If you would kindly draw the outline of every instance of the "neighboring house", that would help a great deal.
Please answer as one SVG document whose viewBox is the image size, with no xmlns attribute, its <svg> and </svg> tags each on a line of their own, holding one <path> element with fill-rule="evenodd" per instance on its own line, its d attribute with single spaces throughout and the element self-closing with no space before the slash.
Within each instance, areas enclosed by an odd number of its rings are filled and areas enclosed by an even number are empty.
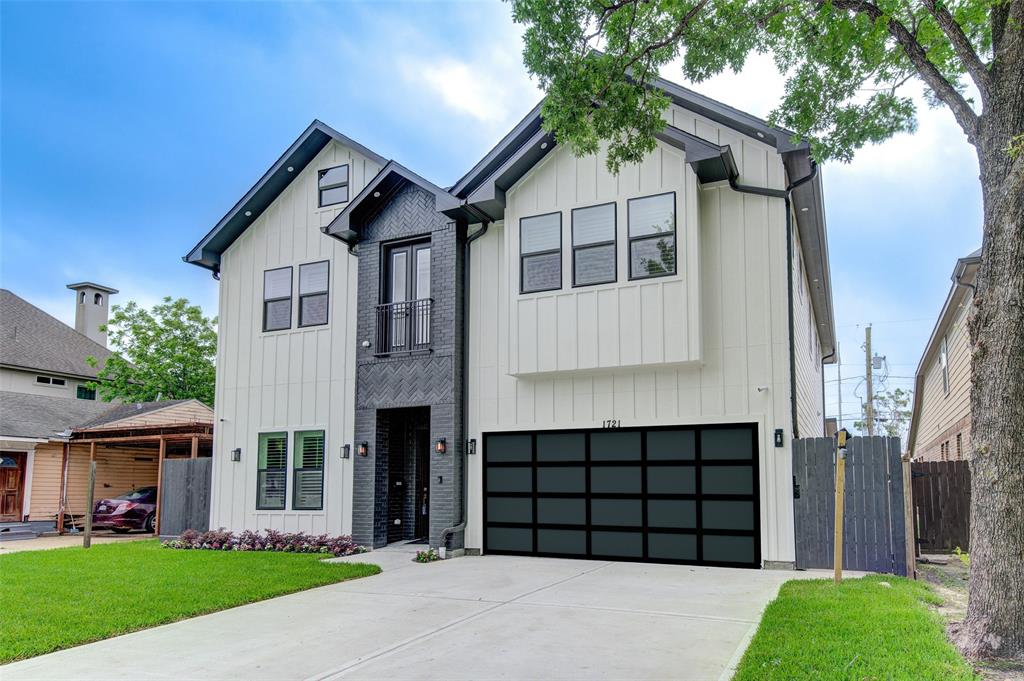
<svg viewBox="0 0 1024 681">
<path fill-rule="evenodd" d="M 908 438 L 908 452 L 914 461 L 947 461 L 971 459 L 970 429 L 971 425 L 970 389 L 971 383 L 971 349 L 967 325 L 973 300 L 974 285 L 981 259 L 981 248 L 965 257 L 958 259 L 953 271 L 950 290 L 918 366 L 915 378 L 915 389 L 912 415 Z"/>
<path fill-rule="evenodd" d="M 84 282 L 69 286 L 76 293 L 76 331 L 8 290 L 0 290 L 0 463 L 0 524 L 27 523 L 34 532 L 54 529 L 61 508 L 69 518 L 81 518 L 86 512 L 90 444 L 70 441 L 76 431 L 104 432 L 131 427 L 133 435 L 148 427 L 200 423 L 212 425 L 212 410 L 194 399 L 135 404 L 114 404 L 97 400 L 96 393 L 85 384 L 96 379 L 96 370 L 85 361 L 90 356 L 97 358 L 100 366 L 111 354 L 105 346 L 105 336 L 98 328 L 107 321 L 108 298 L 116 290 Z M 156 483 L 158 464 L 154 441 L 100 447 L 97 452 L 96 499 Z M 177 443 L 168 452 L 177 455 L 184 445 Z"/>
<path fill-rule="evenodd" d="M 746 566 L 794 564 L 791 438 L 824 435 L 822 363 L 834 357 L 834 328 L 821 182 L 807 144 L 791 142 L 792 134 L 674 84 L 658 81 L 672 100 L 668 126 L 645 162 L 610 175 L 601 155 L 577 159 L 541 128 L 539 105 L 454 186 L 444 189 L 316 120 L 185 258 L 220 277 L 220 313 L 211 527 L 349 533 L 368 547 L 417 538 L 450 550 Z"/>
</svg>

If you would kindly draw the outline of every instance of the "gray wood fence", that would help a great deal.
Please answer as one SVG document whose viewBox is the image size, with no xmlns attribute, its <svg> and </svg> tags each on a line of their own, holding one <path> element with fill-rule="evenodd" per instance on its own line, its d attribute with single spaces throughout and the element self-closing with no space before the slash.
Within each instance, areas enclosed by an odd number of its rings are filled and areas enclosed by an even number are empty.
<svg viewBox="0 0 1024 681">
<path fill-rule="evenodd" d="M 948 461 L 944 462 L 915 462 L 911 463 L 914 513 L 914 524 L 918 546 L 921 551 L 948 552 L 958 547 L 965 551 L 969 550 L 971 485 L 969 465 L 968 461 Z"/>
<path fill-rule="evenodd" d="M 206 531 L 209 527 L 212 461 L 211 456 L 193 459 L 168 459 L 164 460 L 160 515 L 160 537 L 177 536 L 187 529 Z"/>
<path fill-rule="evenodd" d="M 903 500 L 903 471 L 898 437 L 853 437 L 848 444 L 845 471 L 843 542 L 843 569 L 891 573 L 907 575 L 905 518 Z M 836 444 L 832 438 L 806 438 L 793 441 L 794 502 L 797 568 L 833 568 Z"/>
</svg>

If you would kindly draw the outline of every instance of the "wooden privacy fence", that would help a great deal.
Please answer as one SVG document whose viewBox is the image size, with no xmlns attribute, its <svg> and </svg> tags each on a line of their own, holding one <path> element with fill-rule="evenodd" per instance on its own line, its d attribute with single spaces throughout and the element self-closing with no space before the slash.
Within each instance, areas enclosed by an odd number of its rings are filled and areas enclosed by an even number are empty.
<svg viewBox="0 0 1024 681">
<path fill-rule="evenodd" d="M 969 551 L 971 481 L 968 461 L 948 461 L 944 462 L 911 462 L 912 475 L 913 505 L 917 546 L 924 551 L 951 551 L 958 547 L 965 551 Z"/>
<path fill-rule="evenodd" d="M 845 469 L 845 507 L 843 521 L 843 569 L 907 575 L 907 561 L 903 474 L 899 438 L 875 436 L 851 438 L 848 444 Z M 835 440 L 829 438 L 804 438 L 793 441 L 794 504 L 797 568 L 833 568 L 836 450 Z"/>
<path fill-rule="evenodd" d="M 209 520 L 211 485 L 212 456 L 192 459 L 168 459 L 164 462 L 162 483 L 163 489 L 159 516 L 161 537 L 177 536 L 187 529 L 205 531 L 209 529 Z"/>
</svg>

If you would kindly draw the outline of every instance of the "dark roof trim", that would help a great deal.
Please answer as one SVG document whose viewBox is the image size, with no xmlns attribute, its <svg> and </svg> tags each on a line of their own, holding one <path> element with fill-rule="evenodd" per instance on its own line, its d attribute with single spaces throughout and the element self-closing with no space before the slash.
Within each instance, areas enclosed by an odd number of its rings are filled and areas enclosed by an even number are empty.
<svg viewBox="0 0 1024 681">
<path fill-rule="evenodd" d="M 388 160 L 375 152 L 318 120 L 314 120 L 310 125 L 258 181 L 188 254 L 183 257 L 184 261 L 214 270 L 219 266 L 220 256 L 260 215 L 284 190 L 295 176 L 332 140 L 338 141 L 383 166 Z"/>
<path fill-rule="evenodd" d="M 970 281 L 963 281 L 966 275 L 975 276 L 981 261 L 981 248 L 957 260 L 951 276 L 952 284 L 918 365 L 915 375 L 915 386 L 910 427 L 908 433 L 907 452 L 913 455 L 915 447 L 923 394 L 924 375 L 928 363 L 938 350 L 940 340 L 947 333 L 956 312 L 965 298 L 969 295 Z"/>
<path fill-rule="evenodd" d="M 83 282 L 68 284 L 66 288 L 72 290 L 89 287 L 110 294 L 116 294 L 120 292 L 116 289 L 91 282 L 86 281 Z"/>
<path fill-rule="evenodd" d="M 540 112 L 544 99 L 534 106 L 532 110 L 450 189 L 451 194 L 464 198 L 499 167 L 503 164 L 510 154 L 519 148 L 541 128 L 541 121 Z"/>
<path fill-rule="evenodd" d="M 322 232 L 351 244 L 355 236 L 366 221 L 391 199 L 396 192 L 409 183 L 415 184 L 435 197 L 436 210 L 442 212 L 457 211 L 460 207 L 461 203 L 455 196 L 395 161 L 390 161 L 349 203 L 327 226 L 322 228 Z"/>
</svg>

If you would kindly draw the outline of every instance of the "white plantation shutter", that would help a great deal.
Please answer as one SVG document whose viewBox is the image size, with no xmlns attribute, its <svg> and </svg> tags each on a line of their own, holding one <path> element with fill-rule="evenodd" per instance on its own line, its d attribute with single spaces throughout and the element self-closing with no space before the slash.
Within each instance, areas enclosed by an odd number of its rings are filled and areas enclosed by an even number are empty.
<svg viewBox="0 0 1024 681">
<path fill-rule="evenodd" d="M 295 435 L 295 445 L 293 457 L 294 477 L 293 510 L 318 510 L 323 508 L 323 474 L 325 450 L 325 438 L 324 431 L 297 431 Z"/>
<path fill-rule="evenodd" d="M 285 507 L 287 476 L 287 433 L 283 432 L 275 433 L 260 433 L 259 438 L 257 487 L 257 509 L 283 510 Z"/>
</svg>

